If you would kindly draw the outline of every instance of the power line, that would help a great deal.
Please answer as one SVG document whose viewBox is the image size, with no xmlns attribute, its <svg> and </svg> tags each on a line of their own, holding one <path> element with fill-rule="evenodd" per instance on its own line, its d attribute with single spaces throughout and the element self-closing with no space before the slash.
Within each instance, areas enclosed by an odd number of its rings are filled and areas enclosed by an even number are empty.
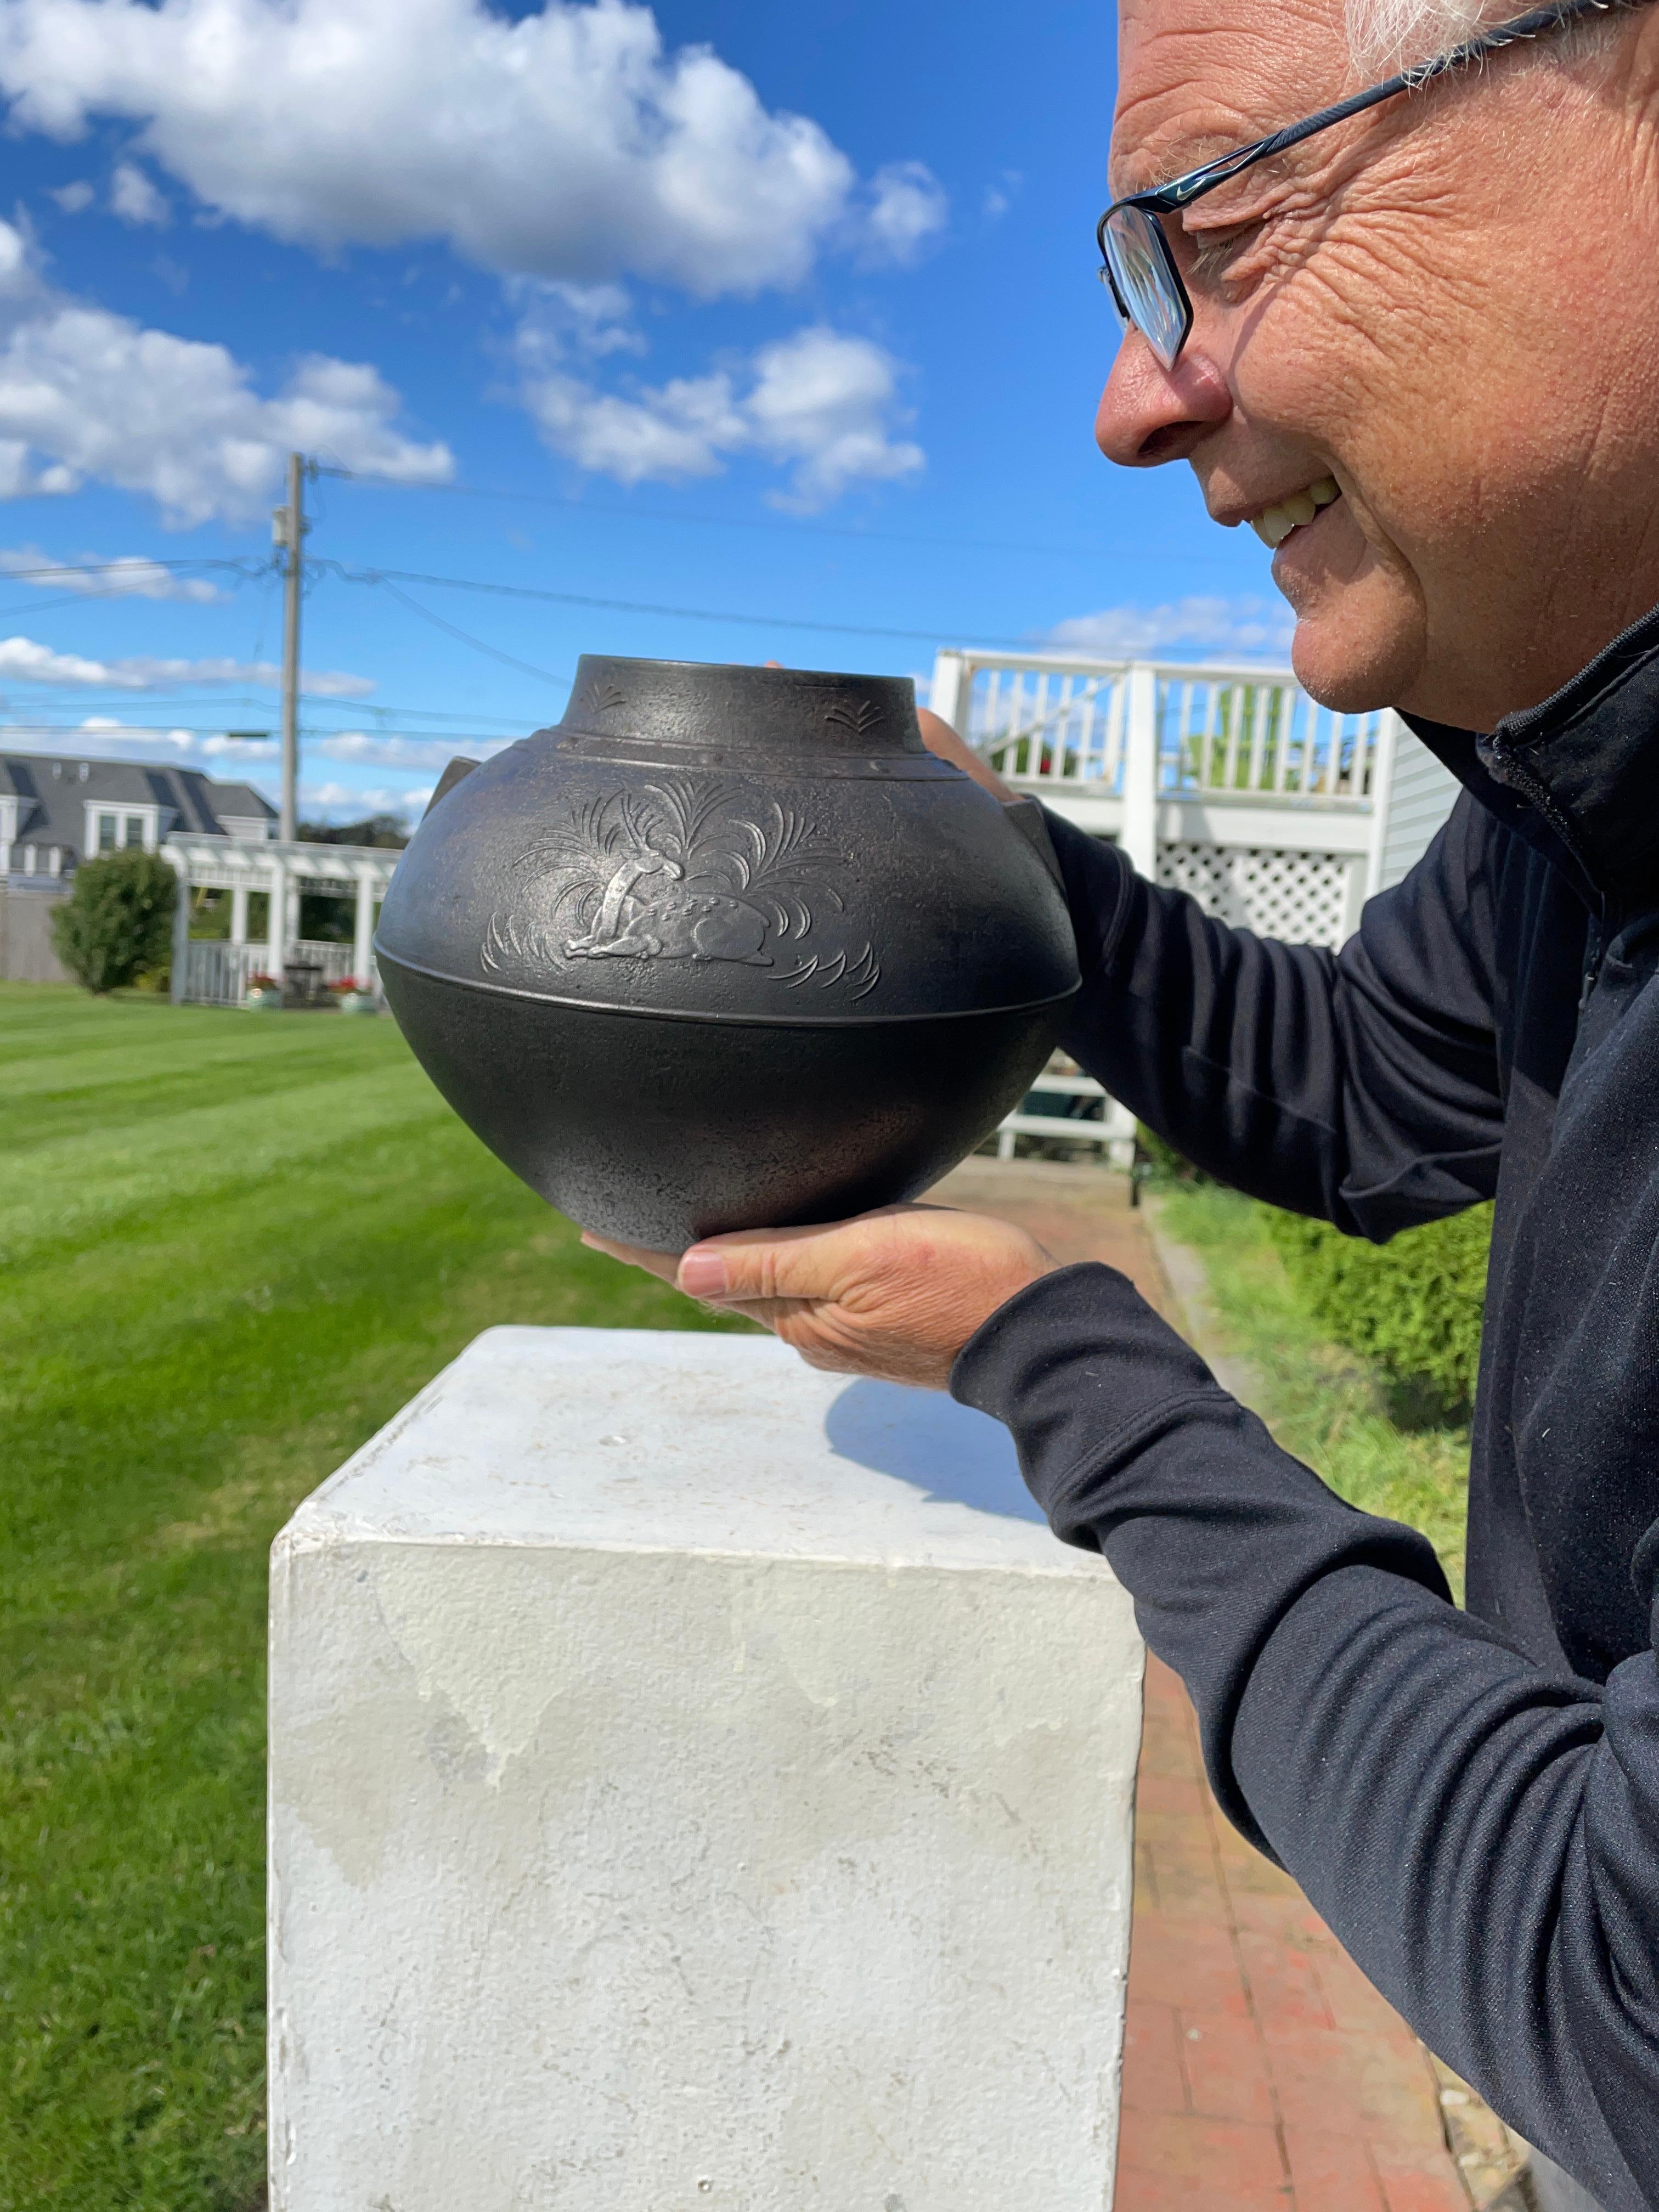
<svg viewBox="0 0 1659 2212">
<path fill-rule="evenodd" d="M 331 568 L 343 580 L 368 586 L 407 582 L 598 610 L 647 615 L 665 618 L 715 622 L 770 629 L 787 629 L 865 638 L 883 638 L 935 642 L 955 631 L 959 625 L 943 625 L 924 629 L 823 621 L 779 615 L 762 615 L 629 601 L 526 586 L 408 572 L 352 568 L 333 561 L 317 564 Z M 1032 641 L 1029 635 L 1017 638 L 974 631 L 975 640 L 981 644 L 1029 651 Z"/>
<path fill-rule="evenodd" d="M 250 580 L 271 572 L 271 562 L 242 558 L 196 556 L 167 559 L 140 556 L 100 562 L 53 564 L 34 568 L 0 568 L 0 576 L 18 580 L 33 580 L 75 576 L 82 577 L 111 574 L 129 574 L 141 567 L 177 573 L 197 569 L 234 571 Z M 135 592 L 113 596 L 143 596 Z"/>
<path fill-rule="evenodd" d="M 331 466 L 320 469 L 319 473 L 372 488 L 421 492 L 556 507 L 623 520 L 651 520 L 691 526 L 726 527 L 793 535 L 808 534 L 879 543 L 1141 564 L 1146 556 L 1144 548 L 1128 551 L 1094 546 L 1063 546 L 865 529 L 853 526 L 808 521 L 775 521 L 768 518 L 736 516 L 597 501 L 568 495 L 459 484 L 412 484 L 400 479 Z M 1166 553 L 1158 557 L 1188 562 L 1200 558 L 1190 554 Z"/>
<path fill-rule="evenodd" d="M 523 718 L 481 714 L 475 716 L 467 709 L 421 709 L 339 699 L 305 692 L 301 699 L 308 720 L 319 712 L 336 713 L 354 720 L 395 718 L 398 721 L 434 721 L 446 725 L 466 721 L 477 733 L 490 723 L 509 732 L 522 729 Z M 50 688 L 61 696 L 52 703 L 65 713 L 83 713 L 99 705 L 114 705 L 113 686 L 88 690 L 55 685 Z M 221 694 L 212 696 L 208 702 L 216 707 L 244 708 L 255 713 L 270 713 L 272 700 L 250 694 Z M 144 692 L 141 701 L 151 712 L 173 705 L 175 695 Z M 184 711 L 199 709 L 210 685 L 178 702 Z M 123 718 L 122 726 L 137 726 Z"/>
<path fill-rule="evenodd" d="M 567 685 L 573 680 L 569 673 L 558 675 L 526 663 L 465 631 L 417 603 L 396 585 L 382 576 L 379 580 L 380 586 L 416 615 L 454 638 L 520 672 L 560 685 Z"/>
</svg>

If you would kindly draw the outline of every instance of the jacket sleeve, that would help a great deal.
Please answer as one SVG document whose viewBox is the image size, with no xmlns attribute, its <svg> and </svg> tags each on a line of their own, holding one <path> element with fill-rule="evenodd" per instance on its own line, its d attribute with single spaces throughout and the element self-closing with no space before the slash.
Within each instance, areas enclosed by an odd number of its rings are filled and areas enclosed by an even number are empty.
<svg viewBox="0 0 1659 2212">
<path fill-rule="evenodd" d="M 1424 860 L 1402 884 L 1368 902 L 1358 933 L 1340 951 L 1268 941 L 1209 917 L 1190 896 L 1147 884 L 1119 852 L 1049 812 L 1047 823 L 1061 866 L 1085 980 L 1061 1042 L 1080 1065 L 1188 1159 L 1236 1188 L 1376 1239 L 1493 1195 L 1503 1114 L 1493 1018 L 1491 840 L 1503 831 L 1466 796 Z"/>
<path fill-rule="evenodd" d="M 1062 1540 L 1103 1553 L 1133 1596 L 1147 1644 L 1183 1676 L 1198 1712 L 1208 1772 L 1228 1816 L 1290 1871 L 1362 1968 L 1418 2032 L 1519 2130 L 1582 2182 L 1609 2212 L 1651 2212 L 1659 2194 L 1659 1656 L 1650 1650 L 1615 1668 L 1605 1688 L 1534 1664 L 1494 1630 L 1453 1607 L 1430 1545 L 1415 1531 L 1355 1511 L 1283 1450 L 1115 1271 L 1091 1264 L 1050 1274 L 995 1314 L 959 1355 L 952 1392 L 1012 1428 L 1029 1485 Z M 1659 1523 L 1636 1557 L 1644 1600 L 1659 1580 Z"/>
</svg>

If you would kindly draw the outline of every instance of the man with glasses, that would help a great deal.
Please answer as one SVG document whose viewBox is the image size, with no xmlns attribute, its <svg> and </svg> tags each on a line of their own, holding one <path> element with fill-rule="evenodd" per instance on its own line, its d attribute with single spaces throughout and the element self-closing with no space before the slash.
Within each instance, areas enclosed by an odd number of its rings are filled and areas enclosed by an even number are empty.
<svg viewBox="0 0 1659 2212">
<path fill-rule="evenodd" d="M 1128 467 L 1188 461 L 1216 521 L 1256 530 L 1297 617 L 1295 666 L 1315 696 L 1345 710 L 1395 705 L 1466 787 L 1449 824 L 1407 882 L 1375 901 L 1340 955 L 1263 942 L 1140 880 L 1117 852 L 1053 819 L 1085 970 L 1066 1048 L 1191 1159 L 1242 1189 L 1376 1239 L 1495 1196 L 1498 1208 L 1471 1478 L 1467 1612 L 1455 1608 L 1422 1537 L 1349 1509 L 1285 1454 L 1112 1270 L 1062 1267 L 1006 1224 L 910 1207 L 832 1227 L 712 1240 L 679 1261 L 680 1287 L 763 1319 L 817 1364 L 943 1389 L 1006 1421 L 1057 1534 L 1105 1553 L 1197 1705 L 1211 1779 L 1232 1820 L 1288 1868 L 1369 1976 L 1437 2050 L 1609 2212 L 1659 2206 L 1659 9 L 1636 0 L 1564 0 L 1513 18 L 1471 0 L 1121 0 L 1121 68 L 1103 270 L 1126 329 L 1097 425 L 1108 457 Z M 942 724 L 930 741 L 994 785 Z"/>
</svg>

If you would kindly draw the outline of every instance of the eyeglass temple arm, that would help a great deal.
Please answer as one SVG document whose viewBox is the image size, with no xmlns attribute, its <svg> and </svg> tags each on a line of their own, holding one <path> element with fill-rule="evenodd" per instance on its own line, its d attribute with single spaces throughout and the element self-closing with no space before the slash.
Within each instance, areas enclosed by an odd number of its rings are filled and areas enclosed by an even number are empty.
<svg viewBox="0 0 1659 2212">
<path fill-rule="evenodd" d="M 1644 3 L 1642 0 L 1553 0 L 1551 3 L 1486 31 L 1427 62 L 1418 64 L 1252 144 L 1239 148 L 1168 185 L 1118 204 L 1139 205 L 1157 214 L 1175 213 L 1216 185 L 1341 122 L 1405 93 L 1412 92 L 1469 63 L 1535 37 L 1579 18 Z"/>
</svg>

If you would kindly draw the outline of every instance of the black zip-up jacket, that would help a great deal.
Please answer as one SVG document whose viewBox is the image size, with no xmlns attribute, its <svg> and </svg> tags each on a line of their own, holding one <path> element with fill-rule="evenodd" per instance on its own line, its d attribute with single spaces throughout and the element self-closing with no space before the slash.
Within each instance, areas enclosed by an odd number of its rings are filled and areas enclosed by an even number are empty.
<svg viewBox="0 0 1659 2212">
<path fill-rule="evenodd" d="M 1062 1539 L 1103 1551 L 1133 1596 L 1147 1643 L 1182 1675 L 1197 1706 L 1211 1780 L 1232 1820 L 1289 1869 L 1376 1986 L 1498 2112 L 1615 2212 L 1659 2204 L 1659 612 L 1616 641 L 1555 698 L 1483 738 L 1416 725 L 1466 787 L 1445 829 L 1406 882 L 1368 904 L 1358 933 L 1340 953 L 1262 941 L 1139 879 L 1117 852 L 1051 817 L 1085 969 L 1066 1049 L 1187 1157 L 1237 1188 L 1374 1239 L 1494 1196 L 1498 1203 L 1471 1473 L 1467 1611 L 1457 1610 L 1421 1535 L 1352 1510 L 1273 1442 L 1117 1273 L 1097 1265 L 1063 1268 L 1009 1302 L 962 1352 L 953 1391 L 1011 1426 L 1031 1488 Z"/>
</svg>

